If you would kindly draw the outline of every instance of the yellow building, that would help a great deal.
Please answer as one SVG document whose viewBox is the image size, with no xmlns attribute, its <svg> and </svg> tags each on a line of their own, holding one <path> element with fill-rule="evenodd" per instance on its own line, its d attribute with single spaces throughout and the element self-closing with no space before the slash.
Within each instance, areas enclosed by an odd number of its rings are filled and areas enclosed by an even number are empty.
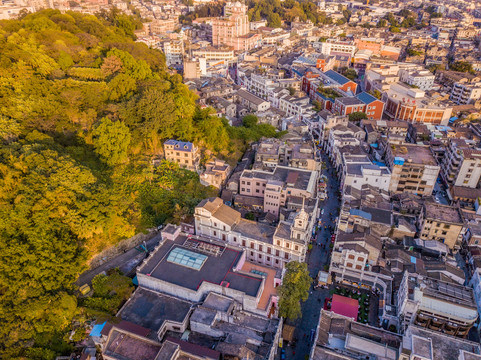
<svg viewBox="0 0 481 360">
<path fill-rule="evenodd" d="M 166 160 L 177 163 L 180 167 L 185 168 L 189 170 L 196 170 L 198 166 L 199 162 L 199 149 L 193 143 L 174 140 L 170 139 L 164 143 L 164 152 Z"/>
</svg>

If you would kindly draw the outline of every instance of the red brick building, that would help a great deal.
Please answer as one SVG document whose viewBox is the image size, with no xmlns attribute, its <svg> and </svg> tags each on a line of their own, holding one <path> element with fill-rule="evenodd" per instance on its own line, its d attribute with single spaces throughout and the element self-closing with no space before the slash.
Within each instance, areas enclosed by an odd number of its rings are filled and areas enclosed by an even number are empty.
<svg viewBox="0 0 481 360">
<path fill-rule="evenodd" d="M 335 102 L 333 106 L 333 111 L 341 115 L 348 115 L 354 112 L 364 112 L 369 120 L 381 120 L 383 114 L 384 108 L 384 104 L 382 101 L 367 93 L 363 92 L 354 97 L 342 97 L 336 98 Z"/>
<path fill-rule="evenodd" d="M 364 112 L 365 112 L 369 120 L 381 120 L 383 115 L 385 103 L 380 100 L 366 92 L 362 92 L 355 97 L 364 103 L 366 107 Z"/>
<path fill-rule="evenodd" d="M 336 72 L 332 70 L 323 73 L 324 80 L 328 83 L 326 85 L 334 86 L 338 89 L 346 93 L 351 92 L 355 95 L 358 86 L 355 82 Z"/>
</svg>

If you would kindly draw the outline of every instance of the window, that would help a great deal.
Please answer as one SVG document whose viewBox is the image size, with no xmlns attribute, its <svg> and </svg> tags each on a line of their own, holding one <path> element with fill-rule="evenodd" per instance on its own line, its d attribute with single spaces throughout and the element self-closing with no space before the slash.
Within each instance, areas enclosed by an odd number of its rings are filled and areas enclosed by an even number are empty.
<svg viewBox="0 0 481 360">
<path fill-rule="evenodd" d="M 254 252 L 252 251 L 250 252 L 251 256 L 254 256 Z"/>
<path fill-rule="evenodd" d="M 262 255 L 260 254 L 258 254 L 258 258 L 261 259 L 262 259 Z"/>
<path fill-rule="evenodd" d="M 286 242 L 286 248 L 290 249 L 288 248 L 290 248 L 290 243 L 288 242 Z"/>
<path fill-rule="evenodd" d="M 271 260 L 271 259 L 268 255 L 266 258 L 269 263 Z"/>
<path fill-rule="evenodd" d="M 222 234 L 222 240 L 225 241 L 226 241 L 226 235 L 224 234 Z"/>
<path fill-rule="evenodd" d="M 233 241 L 236 242 L 237 242 L 237 238 L 235 237 L 233 237 Z"/>
<path fill-rule="evenodd" d="M 346 266 L 350 268 L 354 267 L 353 266 L 353 264 L 351 263 L 347 263 L 347 265 Z"/>
<path fill-rule="evenodd" d="M 299 249 L 298 245 L 295 245 L 295 251 L 298 251 Z"/>
<path fill-rule="evenodd" d="M 279 260 L 277 258 L 275 261 L 276 264 L 279 264 Z"/>
<path fill-rule="evenodd" d="M 246 241 L 244 240 L 242 240 L 242 246 L 246 247 L 244 246 L 246 246 Z"/>
<path fill-rule="evenodd" d="M 213 231 L 213 235 L 216 236 L 217 235 L 216 231 Z"/>
<path fill-rule="evenodd" d="M 250 244 L 250 248 L 253 249 L 254 249 L 254 244 L 252 241 Z"/>
<path fill-rule="evenodd" d="M 269 246 L 267 249 L 267 253 L 270 254 L 271 254 L 271 249 Z"/>
<path fill-rule="evenodd" d="M 287 253 L 285 253 L 285 257 L 284 255 L 285 259 L 289 259 L 289 254 Z"/>
<path fill-rule="evenodd" d="M 276 250 L 276 256 L 280 256 L 280 254 L 279 250 Z"/>
<path fill-rule="evenodd" d="M 258 245 L 258 249 L 259 251 L 263 251 L 263 246 L 262 245 Z"/>
<path fill-rule="evenodd" d="M 215 221 L 214 223 L 214 227 L 217 227 L 217 223 Z"/>
<path fill-rule="evenodd" d="M 358 257 L 358 261 L 363 262 L 364 262 L 364 258 L 360 257 Z"/>
<path fill-rule="evenodd" d="M 355 258 L 354 255 L 349 255 L 348 258 L 353 260 Z"/>
<path fill-rule="evenodd" d="M 226 226 L 224 224 L 223 228 L 224 232 L 226 230 Z"/>
<path fill-rule="evenodd" d="M 281 246 L 281 244 L 280 240 L 277 240 L 277 245 L 280 246 Z"/>
</svg>

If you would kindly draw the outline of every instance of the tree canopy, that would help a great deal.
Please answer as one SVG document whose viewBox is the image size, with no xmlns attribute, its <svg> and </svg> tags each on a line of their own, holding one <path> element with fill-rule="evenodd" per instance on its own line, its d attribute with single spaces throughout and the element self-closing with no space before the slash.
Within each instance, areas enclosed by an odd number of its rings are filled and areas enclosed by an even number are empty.
<svg viewBox="0 0 481 360">
<path fill-rule="evenodd" d="M 367 119 L 367 115 L 363 112 L 354 112 L 350 114 L 349 115 L 349 121 L 359 121 L 363 119 Z"/>
<path fill-rule="evenodd" d="M 449 65 L 449 69 L 455 71 L 462 72 L 466 72 L 472 73 L 476 72 L 474 71 L 471 63 L 464 61 L 456 61 L 450 64 Z"/>
<path fill-rule="evenodd" d="M 0 172 L 0 346 L 0 358 L 52 359 L 56 354 L 70 351 L 66 335 L 83 307 L 100 308 L 88 302 L 78 302 L 73 283 L 86 267 L 87 260 L 104 248 L 165 221 L 179 222 L 189 217 L 200 200 L 216 194 L 217 190 L 200 184 L 198 175 L 165 161 L 155 162 L 162 153 L 162 142 L 169 138 L 191 141 L 223 156 L 238 154 L 238 148 L 262 136 L 280 136 L 272 126 L 264 124 L 234 128 L 208 110 L 196 106 L 196 96 L 183 84 L 180 76 L 168 74 L 163 54 L 135 41 L 133 31 L 140 26 L 138 17 L 128 16 L 115 9 L 95 16 L 49 9 L 24 16 L 20 19 L 0 21 Z M 113 313 L 120 299 L 91 300 L 104 305 L 103 310 Z"/>
<path fill-rule="evenodd" d="M 301 314 L 301 301 L 307 300 L 309 294 L 309 290 L 312 282 L 307 266 L 307 263 L 303 263 L 292 261 L 286 264 L 286 270 L 282 284 L 278 287 L 279 299 L 279 315 L 290 320 L 296 320 Z"/>
</svg>

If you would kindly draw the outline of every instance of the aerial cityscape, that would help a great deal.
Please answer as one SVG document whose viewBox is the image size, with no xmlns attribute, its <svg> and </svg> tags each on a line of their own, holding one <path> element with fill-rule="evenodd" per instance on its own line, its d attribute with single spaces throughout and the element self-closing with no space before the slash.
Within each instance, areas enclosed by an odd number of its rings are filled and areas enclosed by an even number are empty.
<svg viewBox="0 0 481 360">
<path fill-rule="evenodd" d="M 481 360 L 481 2 L 477 0 L 355 0 L 254 0 L 232 1 L 185 0 L 1 0 L 0 17 L 0 359 L 75 360 Z"/>
</svg>

